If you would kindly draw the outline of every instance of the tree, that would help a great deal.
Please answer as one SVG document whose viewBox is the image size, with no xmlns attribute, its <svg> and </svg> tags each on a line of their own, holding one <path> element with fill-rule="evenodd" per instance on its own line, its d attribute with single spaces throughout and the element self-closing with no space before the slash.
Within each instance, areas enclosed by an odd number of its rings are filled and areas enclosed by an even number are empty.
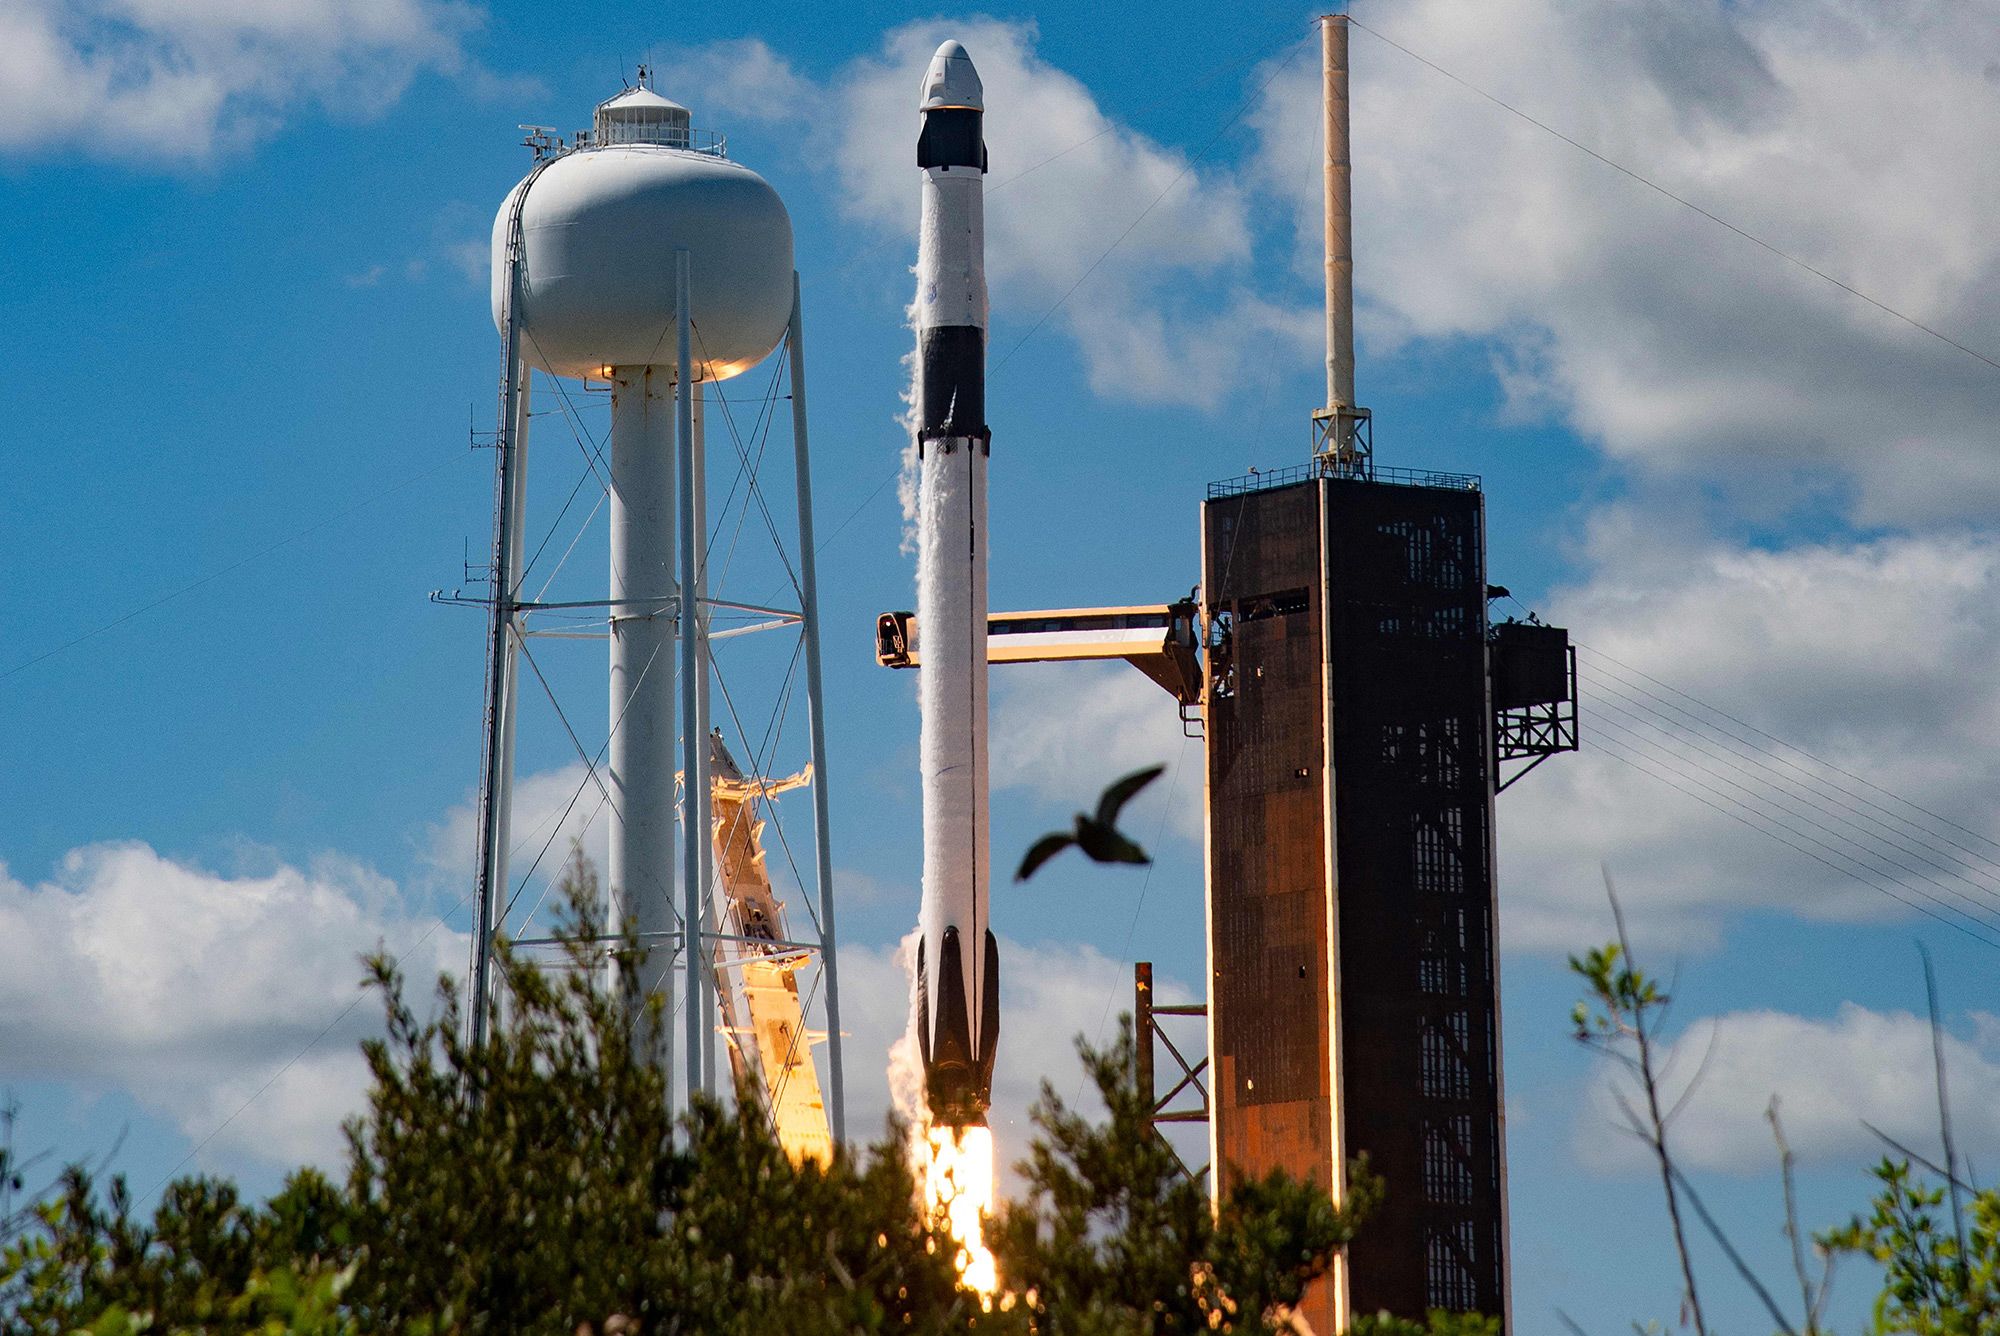
<svg viewBox="0 0 2000 1336">
<path fill-rule="evenodd" d="M 1944 1212 L 1945 1189 L 1915 1177 L 1907 1160 L 1884 1159 L 1872 1172 L 1880 1185 L 1870 1213 L 1819 1237 L 1822 1248 L 1865 1256 L 1882 1266 L 1885 1282 L 1873 1308 L 1874 1333 L 1908 1333 L 1912 1336 L 1995 1336 L 2000 1333 L 2000 1190 L 1969 1188 L 1969 1220 L 1964 1251 Z"/>
<path fill-rule="evenodd" d="M 1133 1076 L 1130 1022 L 1111 1051 L 1084 1051 L 1112 1119 L 1093 1126 L 1045 1090 L 1027 1163 L 1028 1200 L 1005 1211 L 993 1229 L 1016 1300 L 987 1307 L 958 1287 L 952 1240 L 922 1207 L 897 1127 L 863 1151 L 841 1150 L 827 1166 L 791 1164 L 748 1093 L 731 1109 L 704 1100 L 678 1119 L 670 1116 L 662 1073 L 643 1057 L 661 1017 L 633 1006 L 632 982 L 604 983 L 594 873 L 579 859 L 566 872 L 566 957 L 547 970 L 502 949 L 497 966 L 506 986 L 481 1047 L 464 1042 L 456 987 L 441 978 L 432 1019 L 418 1017 L 394 962 L 370 960 L 368 980 L 384 1001 L 385 1036 L 364 1046 L 372 1080 L 365 1110 L 347 1128 L 351 1160 L 344 1184 L 303 1169 L 267 1204 L 246 1203 L 226 1180 L 178 1179 L 143 1221 L 122 1178 L 100 1191 L 91 1174 L 74 1169 L 0 1255 L 0 1336 L 290 1332 L 327 1336 L 516 1331 L 617 1333 L 1092 1332 L 1268 1331 L 1350 1235 L 1360 1211 L 1337 1212 L 1322 1191 L 1277 1177 L 1243 1187 L 1215 1215 L 1147 1123 Z"/>
<path fill-rule="evenodd" d="M 1313 1185 L 1276 1174 L 1240 1187 L 1214 1212 L 1202 1185 L 1190 1179 L 1152 1125 L 1150 1103 L 1133 1078 L 1135 1038 L 1127 1016 L 1112 1047 L 1100 1051 L 1079 1040 L 1080 1053 L 1109 1113 L 1108 1122 L 1095 1124 L 1068 1108 L 1046 1081 L 1032 1117 L 1039 1134 L 1019 1170 L 1029 1190 L 1024 1199 L 1006 1206 L 988 1232 L 1003 1275 L 1044 1332 L 1081 1336 L 1224 1331 L 1255 1333 L 1292 1330 L 1284 1316 L 1311 1281 L 1324 1273 L 1379 1194 L 1379 1182 L 1360 1165 L 1346 1210 Z"/>
</svg>

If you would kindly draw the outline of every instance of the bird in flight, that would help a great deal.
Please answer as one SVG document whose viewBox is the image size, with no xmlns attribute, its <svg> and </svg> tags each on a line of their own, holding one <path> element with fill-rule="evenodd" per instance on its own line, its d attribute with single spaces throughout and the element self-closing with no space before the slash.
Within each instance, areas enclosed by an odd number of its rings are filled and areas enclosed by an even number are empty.
<svg viewBox="0 0 2000 1336">
<path fill-rule="evenodd" d="M 1093 861 L 1105 863 L 1147 864 L 1151 861 L 1145 850 L 1115 828 L 1120 809 L 1135 795 L 1163 772 L 1165 766 L 1155 766 L 1126 776 L 1104 790 L 1095 815 L 1076 813 L 1073 832 L 1053 832 L 1041 838 L 1029 849 L 1015 877 L 1016 882 L 1027 881 L 1047 860 L 1074 844 Z"/>
</svg>

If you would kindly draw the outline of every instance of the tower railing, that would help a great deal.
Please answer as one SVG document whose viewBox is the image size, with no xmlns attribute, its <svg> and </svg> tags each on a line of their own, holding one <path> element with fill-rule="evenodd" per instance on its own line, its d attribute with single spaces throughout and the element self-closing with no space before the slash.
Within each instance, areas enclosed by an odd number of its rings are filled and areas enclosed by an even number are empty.
<svg viewBox="0 0 2000 1336">
<path fill-rule="evenodd" d="M 1481 491 L 1481 478 L 1476 475 L 1426 470 L 1373 466 L 1365 478 L 1354 478 L 1318 462 L 1309 464 L 1253 471 L 1245 475 L 1211 482 L 1207 489 L 1207 499 L 1215 500 L 1289 486 L 1323 477 L 1369 481 L 1391 485 L 1425 487 L 1459 491 Z"/>
</svg>

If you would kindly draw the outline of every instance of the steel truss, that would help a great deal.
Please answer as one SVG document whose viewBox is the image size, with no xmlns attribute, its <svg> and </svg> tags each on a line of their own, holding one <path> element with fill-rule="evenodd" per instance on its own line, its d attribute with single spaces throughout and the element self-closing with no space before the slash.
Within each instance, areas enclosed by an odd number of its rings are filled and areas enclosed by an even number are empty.
<svg viewBox="0 0 2000 1336">
<path fill-rule="evenodd" d="M 1200 1018 L 1205 1036 L 1208 1007 L 1204 1004 L 1157 1006 L 1153 1000 L 1153 968 L 1150 961 L 1134 964 L 1134 1019 L 1136 1078 L 1139 1091 L 1147 1102 L 1153 1127 L 1197 1123 L 1206 1124 L 1210 1119 L 1210 1098 L 1205 1078 L 1211 1061 L 1207 1055 L 1192 1064 L 1160 1022 L 1161 1018 Z M 1180 1074 L 1163 1095 L 1156 1091 L 1156 1045 L 1164 1047 Z M 1206 1162 L 1191 1170 L 1172 1143 L 1160 1135 L 1182 1171 L 1190 1180 L 1205 1181 L 1210 1167 Z M 1193 1100 L 1175 1108 L 1175 1100 Z"/>
</svg>

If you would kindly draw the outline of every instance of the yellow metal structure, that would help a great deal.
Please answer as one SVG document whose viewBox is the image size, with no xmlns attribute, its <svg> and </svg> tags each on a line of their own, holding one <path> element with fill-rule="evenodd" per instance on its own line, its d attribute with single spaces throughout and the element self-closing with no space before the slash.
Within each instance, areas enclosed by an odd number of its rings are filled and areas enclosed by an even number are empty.
<svg viewBox="0 0 2000 1336">
<path fill-rule="evenodd" d="M 811 1048 L 826 1035 L 806 1029 L 796 971 L 810 959 L 809 949 L 788 939 L 783 912 L 768 875 L 758 803 L 811 782 L 811 767 L 780 780 L 744 776 L 717 734 L 711 741 L 711 795 L 716 868 L 722 894 L 716 901 L 717 924 L 713 960 L 721 1018 L 739 1091 L 747 1085 L 759 1092 L 781 1144 L 793 1162 L 830 1163 L 833 1141 Z"/>
</svg>

